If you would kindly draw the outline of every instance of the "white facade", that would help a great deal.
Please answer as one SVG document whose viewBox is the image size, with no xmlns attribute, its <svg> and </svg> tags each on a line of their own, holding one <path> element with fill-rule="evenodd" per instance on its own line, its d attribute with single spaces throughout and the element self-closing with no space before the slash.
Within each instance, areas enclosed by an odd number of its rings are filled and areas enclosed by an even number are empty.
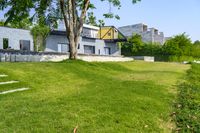
<svg viewBox="0 0 200 133">
<path fill-rule="evenodd" d="M 78 49 L 78 53 L 80 54 L 107 55 L 120 56 L 121 54 L 121 50 L 119 46 L 118 46 L 116 42 L 107 42 L 104 40 L 98 39 L 98 33 L 100 29 L 99 27 L 83 24 L 83 30 L 79 44 Z M 60 21 L 59 24 L 58 28 L 50 33 L 46 40 L 46 47 L 45 51 L 48 52 L 57 52 L 64 53 L 69 52 L 69 43 L 66 36 L 65 32 L 66 30 L 65 25 L 63 21 Z"/>
<path fill-rule="evenodd" d="M 78 48 L 78 53 L 81 54 L 103 55 L 121 56 L 121 50 L 119 46 L 118 46 L 116 42 L 102 40 L 97 38 L 98 33 L 99 29 L 98 27 L 88 25 L 84 25 L 83 31 Z M 5 39 L 8 40 L 8 45 L 6 49 L 21 50 L 34 51 L 33 37 L 32 36 L 29 30 L 18 29 L 5 27 L 0 27 L 0 49 L 4 49 Z M 52 31 L 48 37 L 46 39 L 45 52 L 54 52 L 65 53 L 69 52 L 69 43 L 67 39 L 66 34 L 64 27 L 60 26 L 57 30 Z M 24 49 L 24 46 L 29 46 L 27 47 L 29 48 L 25 47 L 27 49 Z"/>
<path fill-rule="evenodd" d="M 33 51 L 34 50 L 33 39 L 33 38 L 29 30 L 18 29 L 6 27 L 1 27 L 0 25 L 0 49 L 3 49 L 3 40 L 6 39 L 8 40 L 8 45 L 9 49 L 19 50 L 22 49 L 22 45 L 20 49 L 20 42 L 24 41 L 29 42 L 30 42 L 30 51 Z"/>
<path fill-rule="evenodd" d="M 115 43 L 110 43 L 106 42 L 103 40 L 92 38 L 81 37 L 80 42 L 78 48 L 78 53 L 81 54 L 88 54 L 103 55 L 107 55 L 120 56 L 121 54 L 121 50 L 119 46 Z M 69 52 L 69 43 L 65 35 L 49 35 L 46 40 L 46 47 L 45 51 L 48 52 L 59 52 L 64 53 Z"/>
</svg>

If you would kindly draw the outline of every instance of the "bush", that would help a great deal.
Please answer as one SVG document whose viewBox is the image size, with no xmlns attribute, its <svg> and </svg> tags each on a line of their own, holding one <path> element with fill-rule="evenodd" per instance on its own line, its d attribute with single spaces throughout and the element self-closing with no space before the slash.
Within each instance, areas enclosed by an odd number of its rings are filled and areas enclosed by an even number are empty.
<svg viewBox="0 0 200 133">
<path fill-rule="evenodd" d="M 200 60 L 200 58 L 198 58 L 190 56 L 167 56 L 157 55 L 159 56 L 155 56 L 155 60 L 157 61 L 161 61 L 176 62 L 181 62 L 185 61 L 192 62 L 195 60 Z"/>
<path fill-rule="evenodd" d="M 175 120 L 177 126 L 177 130 L 181 132 L 186 132 L 199 133 L 200 131 L 200 65 L 196 64 L 192 64 L 192 69 L 188 71 L 187 77 L 187 81 L 179 86 L 179 92 L 177 100 L 177 104 L 175 106 L 174 120 Z"/>
<path fill-rule="evenodd" d="M 122 54 L 126 56 L 154 56 L 156 61 L 164 61 L 181 62 L 186 61 L 191 62 L 195 60 L 200 60 L 200 41 L 195 41 L 194 44 L 192 43 L 190 38 L 184 33 L 183 34 L 177 35 L 166 41 L 164 45 L 161 45 L 157 43 L 146 43 L 142 42 L 142 38 L 140 35 L 136 34 L 135 33 L 132 37 L 128 38 L 128 41 L 124 43 L 122 43 Z"/>
</svg>

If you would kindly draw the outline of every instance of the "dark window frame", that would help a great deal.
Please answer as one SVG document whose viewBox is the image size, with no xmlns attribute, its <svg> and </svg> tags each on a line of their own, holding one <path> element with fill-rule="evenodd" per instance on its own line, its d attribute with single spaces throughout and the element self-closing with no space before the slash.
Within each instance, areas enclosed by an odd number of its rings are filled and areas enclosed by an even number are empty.
<svg viewBox="0 0 200 133">
<path fill-rule="evenodd" d="M 111 32 L 110 32 L 106 35 L 111 36 Z"/>
<path fill-rule="evenodd" d="M 9 38 L 3 38 L 3 49 L 8 49 L 9 47 Z"/>
<path fill-rule="evenodd" d="M 87 54 L 95 54 L 95 46 L 88 45 L 84 45 L 84 53 Z M 86 47 L 92 47 L 92 53 L 86 53 L 85 48 Z"/>
<path fill-rule="evenodd" d="M 65 45 L 69 46 L 68 47 L 68 51 L 66 52 L 70 52 L 70 48 L 69 43 L 57 43 L 57 45 L 58 47 L 58 44 Z M 63 51 L 63 47 L 61 45 L 61 51 Z M 65 52 L 60 52 L 63 53 Z"/>
<path fill-rule="evenodd" d="M 104 47 L 104 49 L 105 55 L 111 55 L 111 48 L 109 47 Z M 106 49 L 109 49 L 109 53 L 107 54 L 106 53 Z"/>
<path fill-rule="evenodd" d="M 20 48 L 20 50 L 27 51 L 31 51 L 31 41 L 29 40 L 19 40 Z"/>
</svg>

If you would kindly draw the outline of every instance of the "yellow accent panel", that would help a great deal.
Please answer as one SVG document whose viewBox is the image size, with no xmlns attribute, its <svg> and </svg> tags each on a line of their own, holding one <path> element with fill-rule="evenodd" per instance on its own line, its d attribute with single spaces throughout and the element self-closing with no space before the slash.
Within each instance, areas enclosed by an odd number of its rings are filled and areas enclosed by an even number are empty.
<svg viewBox="0 0 200 133">
<path fill-rule="evenodd" d="M 118 31 L 116 30 L 112 27 L 101 27 L 98 33 L 98 38 L 105 39 L 103 40 L 110 39 L 118 39 Z"/>
</svg>

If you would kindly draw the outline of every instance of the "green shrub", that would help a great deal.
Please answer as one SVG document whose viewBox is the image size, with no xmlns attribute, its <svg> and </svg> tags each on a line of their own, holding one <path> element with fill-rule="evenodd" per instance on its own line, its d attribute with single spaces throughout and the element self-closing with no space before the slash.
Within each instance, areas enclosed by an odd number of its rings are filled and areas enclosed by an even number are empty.
<svg viewBox="0 0 200 133">
<path fill-rule="evenodd" d="M 200 58 L 198 58 L 190 56 L 167 56 L 157 55 L 159 56 L 155 56 L 155 60 L 157 61 L 161 61 L 176 62 L 181 62 L 185 61 L 192 62 L 195 60 L 200 60 Z"/>
<path fill-rule="evenodd" d="M 175 114 L 174 119 L 176 123 L 178 131 L 183 132 L 199 133 L 200 131 L 200 65 L 196 64 L 192 64 L 192 69 L 188 71 L 187 77 L 187 81 L 179 86 L 179 92 L 176 105 L 175 108 Z"/>
</svg>

